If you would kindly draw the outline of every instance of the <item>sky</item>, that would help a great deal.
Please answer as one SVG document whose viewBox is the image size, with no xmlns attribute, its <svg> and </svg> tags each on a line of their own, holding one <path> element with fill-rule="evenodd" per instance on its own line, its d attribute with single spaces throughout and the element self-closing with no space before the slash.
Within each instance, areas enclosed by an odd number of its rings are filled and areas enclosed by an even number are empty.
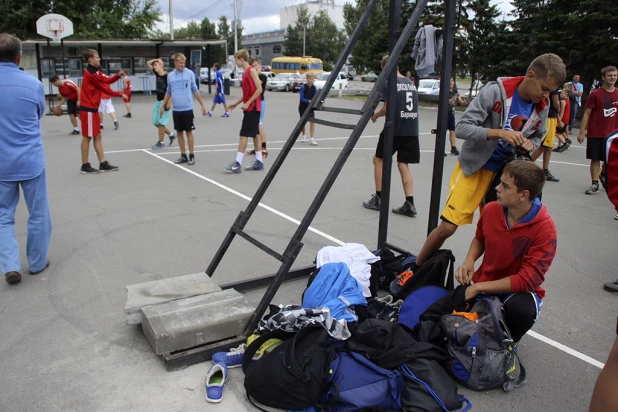
<svg viewBox="0 0 618 412">
<path fill-rule="evenodd" d="M 286 6 L 302 4 L 305 0 L 242 0 L 242 6 L 240 15 L 244 29 L 243 34 L 250 34 L 279 29 L 279 9 Z M 173 0 L 174 28 L 179 28 L 191 20 L 201 21 L 205 17 L 217 21 L 221 15 L 227 16 L 229 20 L 233 20 L 233 0 Z M 158 0 L 164 22 L 158 24 L 156 28 L 169 32 L 169 0 Z M 508 0 L 493 0 L 492 3 L 496 4 L 503 13 L 510 11 L 511 7 Z M 335 4 L 343 6 L 347 2 L 353 2 L 353 0 L 335 0 Z"/>
</svg>

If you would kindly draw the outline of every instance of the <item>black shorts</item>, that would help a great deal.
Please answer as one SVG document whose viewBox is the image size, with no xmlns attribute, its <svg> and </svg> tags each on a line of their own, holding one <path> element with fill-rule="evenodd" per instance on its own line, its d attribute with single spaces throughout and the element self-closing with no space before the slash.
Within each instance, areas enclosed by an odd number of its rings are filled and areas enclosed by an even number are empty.
<svg viewBox="0 0 618 412">
<path fill-rule="evenodd" d="M 240 133 L 240 136 L 247 137 L 255 138 L 259 134 L 260 112 L 258 111 L 245 111 L 243 117 Z"/>
<path fill-rule="evenodd" d="M 587 159 L 595 161 L 605 161 L 605 139 L 601 138 L 587 138 L 586 157 Z"/>
<path fill-rule="evenodd" d="M 415 164 L 420 162 L 420 149 L 418 136 L 399 136 L 395 135 L 393 138 L 393 154 L 397 152 L 397 162 L 400 163 Z M 382 132 L 379 137 L 378 145 L 377 146 L 375 156 L 380 159 L 383 159 L 384 132 Z"/>
<path fill-rule="evenodd" d="M 79 115 L 77 104 L 77 100 L 67 100 L 67 110 L 69 115 L 72 115 L 70 114 L 77 116 Z"/>
<path fill-rule="evenodd" d="M 567 126 L 566 124 L 562 127 L 557 126 L 556 129 L 556 133 L 558 134 L 562 134 L 566 132 L 568 125 Z"/>
<path fill-rule="evenodd" d="M 455 114 L 454 109 L 450 109 L 449 107 L 449 109 L 447 117 L 448 126 L 447 124 L 447 130 L 451 131 L 455 131 L 456 124 L 455 123 Z"/>
<path fill-rule="evenodd" d="M 192 110 L 190 111 L 172 111 L 174 126 L 174 130 L 181 132 L 189 132 L 195 130 L 194 121 L 194 115 Z"/>
<path fill-rule="evenodd" d="M 303 103 L 301 103 L 298 109 L 300 117 L 302 117 L 309 104 Z M 314 113 L 312 110 L 309 115 L 310 118 L 315 118 Z"/>
</svg>

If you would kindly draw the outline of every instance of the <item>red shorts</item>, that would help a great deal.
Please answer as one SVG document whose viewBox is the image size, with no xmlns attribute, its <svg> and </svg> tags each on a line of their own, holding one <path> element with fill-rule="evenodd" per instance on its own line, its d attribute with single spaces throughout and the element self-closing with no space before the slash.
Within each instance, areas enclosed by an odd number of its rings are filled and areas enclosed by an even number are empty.
<svg viewBox="0 0 618 412">
<path fill-rule="evenodd" d="M 124 98 L 122 99 L 126 102 L 130 102 L 131 100 L 131 91 L 130 91 L 124 93 L 127 97 L 125 100 Z"/>
<path fill-rule="evenodd" d="M 85 137 L 96 137 L 101 134 L 100 125 L 100 120 L 99 113 L 95 112 L 91 112 L 80 110 L 79 115 L 80 116 L 82 135 Z"/>
</svg>

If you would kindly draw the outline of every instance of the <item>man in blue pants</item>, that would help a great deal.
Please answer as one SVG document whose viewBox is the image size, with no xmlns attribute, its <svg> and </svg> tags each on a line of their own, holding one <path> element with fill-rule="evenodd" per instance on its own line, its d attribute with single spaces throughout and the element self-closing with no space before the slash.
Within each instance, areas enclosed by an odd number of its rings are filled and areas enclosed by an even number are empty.
<svg viewBox="0 0 618 412">
<path fill-rule="evenodd" d="M 15 221 L 15 212 L 20 196 L 19 191 L 21 186 L 29 213 L 26 255 L 31 275 L 37 275 L 49 267 L 48 251 L 52 227 L 48 199 L 44 152 L 41 134 L 40 120 L 45 113 L 45 99 L 43 85 L 39 80 L 18 69 L 22 53 L 20 41 L 15 37 L 2 33 L 0 37 L 0 88 L 3 92 L 0 101 L 0 185 L 0 271 L 5 277 L 6 283 L 13 284 L 22 281 L 19 249 L 14 227 Z"/>
</svg>

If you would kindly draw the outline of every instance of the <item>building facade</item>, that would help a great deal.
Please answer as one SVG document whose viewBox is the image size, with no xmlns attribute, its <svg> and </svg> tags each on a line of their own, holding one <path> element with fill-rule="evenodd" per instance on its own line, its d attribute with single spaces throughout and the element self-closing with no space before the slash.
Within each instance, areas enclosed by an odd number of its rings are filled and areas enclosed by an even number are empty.
<svg viewBox="0 0 618 412">
<path fill-rule="evenodd" d="M 309 0 L 302 4 L 307 7 L 310 16 L 312 17 L 322 10 L 325 10 L 333 21 L 339 30 L 344 30 L 344 24 L 343 7 L 341 6 L 335 5 L 334 0 Z M 295 26 L 297 15 L 297 10 L 301 5 L 282 7 L 280 10 L 280 29 L 286 29 L 288 25 Z"/>
<path fill-rule="evenodd" d="M 283 56 L 284 49 L 285 34 L 286 30 L 282 29 L 273 31 L 252 34 L 243 36 L 242 39 L 242 46 L 248 51 L 251 58 L 258 58 L 263 65 L 270 65 L 273 58 Z"/>
</svg>

